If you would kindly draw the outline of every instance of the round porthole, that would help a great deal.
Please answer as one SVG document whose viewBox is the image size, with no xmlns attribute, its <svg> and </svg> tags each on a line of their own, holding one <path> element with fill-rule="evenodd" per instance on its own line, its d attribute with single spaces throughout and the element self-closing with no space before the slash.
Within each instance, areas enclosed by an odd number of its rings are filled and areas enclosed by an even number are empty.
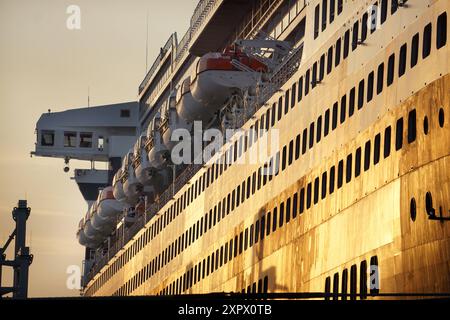
<svg viewBox="0 0 450 320">
<path fill-rule="evenodd" d="M 441 128 L 444 126 L 444 112 L 443 108 L 440 108 L 439 111 L 439 124 Z"/>
<path fill-rule="evenodd" d="M 426 211 L 428 215 L 433 216 L 434 216 L 435 213 L 433 207 L 432 196 L 430 192 L 427 192 L 426 195 L 425 199 Z"/>
<path fill-rule="evenodd" d="M 429 128 L 428 127 L 428 118 L 429 117 L 425 116 L 423 122 L 423 126 L 424 134 L 427 135 L 428 133 Z"/>
<path fill-rule="evenodd" d="M 416 202 L 414 196 L 412 199 L 411 197 L 410 206 L 410 216 L 412 221 L 414 222 L 416 219 Z"/>
</svg>

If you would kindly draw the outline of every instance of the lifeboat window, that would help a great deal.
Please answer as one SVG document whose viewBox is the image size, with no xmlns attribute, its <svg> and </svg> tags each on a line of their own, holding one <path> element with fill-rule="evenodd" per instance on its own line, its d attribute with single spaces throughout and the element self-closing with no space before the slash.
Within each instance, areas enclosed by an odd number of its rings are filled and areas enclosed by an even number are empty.
<svg viewBox="0 0 450 320">
<path fill-rule="evenodd" d="M 438 17 L 437 24 L 437 49 L 439 49 L 446 45 L 447 37 L 447 13 L 445 12 Z"/>
<path fill-rule="evenodd" d="M 286 90 L 285 97 L 285 105 L 284 114 L 287 114 L 289 110 L 289 99 L 290 91 L 288 90 Z"/>
<path fill-rule="evenodd" d="M 378 163 L 380 159 L 380 152 L 381 136 L 379 132 L 375 137 L 374 142 L 374 153 L 373 157 L 374 165 L 378 164 Z"/>
<path fill-rule="evenodd" d="M 330 74 L 332 70 L 333 60 L 333 47 L 331 47 L 328 49 L 327 58 L 327 74 Z"/>
<path fill-rule="evenodd" d="M 323 32 L 326 28 L 327 24 L 327 0 L 322 0 L 322 30 Z"/>
<path fill-rule="evenodd" d="M 403 140 L 403 118 L 401 118 L 397 120 L 396 125 L 396 149 L 397 151 L 401 149 L 402 148 Z"/>
<path fill-rule="evenodd" d="M 316 141 L 317 143 L 320 142 L 321 138 L 322 126 L 322 116 L 319 116 L 317 120 L 317 126 Z"/>
<path fill-rule="evenodd" d="M 344 95 L 341 99 L 341 108 L 340 117 L 340 121 L 341 125 L 345 120 L 346 116 L 346 95 Z"/>
<path fill-rule="evenodd" d="M 344 35 L 344 44 L 343 59 L 346 59 L 348 57 L 350 44 L 350 32 L 351 31 L 347 30 Z"/>
<path fill-rule="evenodd" d="M 389 57 L 388 64 L 388 69 L 387 82 L 387 86 L 388 86 L 392 85 L 394 78 L 395 59 L 395 54 L 393 54 Z"/>
<path fill-rule="evenodd" d="M 314 39 L 316 39 L 318 37 L 319 33 L 319 21 L 320 7 L 318 4 L 315 8 L 314 25 Z"/>
<path fill-rule="evenodd" d="M 306 153 L 307 141 L 307 130 L 306 127 L 303 131 L 303 135 L 302 148 L 302 154 L 305 154 Z"/>
<path fill-rule="evenodd" d="M 325 280 L 325 300 L 329 300 L 331 298 L 329 297 L 331 290 L 331 281 L 330 277 L 327 277 Z"/>
<path fill-rule="evenodd" d="M 317 204 L 319 199 L 319 179 L 317 176 L 314 181 L 314 204 Z"/>
<path fill-rule="evenodd" d="M 293 205 L 292 212 L 292 217 L 293 219 L 296 218 L 298 209 L 298 195 L 296 192 L 293 196 L 293 202 L 292 207 Z"/>
<path fill-rule="evenodd" d="M 80 147 L 85 148 L 92 148 L 92 133 L 80 133 Z"/>
<path fill-rule="evenodd" d="M 300 134 L 298 134 L 296 138 L 295 145 L 295 160 L 297 160 L 299 158 L 300 154 Z"/>
<path fill-rule="evenodd" d="M 383 91 L 384 81 L 384 63 L 382 63 L 378 66 L 377 75 L 377 94 L 379 94 Z"/>
<path fill-rule="evenodd" d="M 312 198 L 311 200 L 312 192 L 312 184 L 310 183 L 308 183 L 307 188 L 306 203 L 306 207 L 308 210 L 311 206 L 311 202 Z"/>
<path fill-rule="evenodd" d="M 359 22 L 357 21 L 353 24 L 352 35 L 352 51 L 354 51 L 357 47 L 359 40 Z M 363 17 L 361 36 L 362 40 L 363 38 L 363 37 L 367 35 L 367 23 L 368 22 L 364 23 L 364 18 L 368 19 L 367 18 L 367 12 Z M 345 49 L 348 45 L 346 40 L 346 44 L 344 46 L 344 51 L 347 51 L 348 54 L 348 47 L 347 50 Z M 347 31 L 345 35 L 347 40 Z M 344 52 L 344 57 L 345 59 L 346 55 Z"/>
<path fill-rule="evenodd" d="M 335 10 L 336 0 L 330 0 L 330 14 L 329 21 L 330 25 L 334 20 L 335 16 Z"/>
<path fill-rule="evenodd" d="M 411 143 L 415 141 L 416 139 L 416 110 L 414 109 L 410 111 L 408 115 L 408 143 Z"/>
<path fill-rule="evenodd" d="M 338 104 L 336 101 L 333 106 L 332 113 L 332 130 L 335 130 L 337 126 L 338 118 Z"/>
<path fill-rule="evenodd" d="M 356 90 L 354 86 L 350 91 L 349 96 L 349 105 L 348 114 L 350 118 L 354 113 L 355 101 L 355 94 Z"/>
<path fill-rule="evenodd" d="M 336 43 L 335 50 L 335 67 L 337 67 L 340 63 L 341 47 L 341 39 L 338 39 Z"/>
<path fill-rule="evenodd" d="M 54 144 L 54 140 L 55 132 L 52 130 L 42 130 L 41 133 L 41 145 L 44 146 L 53 146 Z"/>
<path fill-rule="evenodd" d="M 76 147 L 77 133 L 75 132 L 64 132 L 64 147 Z"/>
<path fill-rule="evenodd" d="M 411 61 L 410 65 L 412 69 L 417 63 L 418 61 L 419 41 L 419 33 L 417 33 L 413 36 L 411 46 Z"/>
<path fill-rule="evenodd" d="M 309 148 L 310 150 L 313 146 L 314 142 L 314 123 L 313 121 L 310 125 L 309 134 Z"/>
<path fill-rule="evenodd" d="M 367 90 L 367 102 L 369 102 L 371 101 L 373 97 L 374 83 L 374 73 L 375 72 L 371 71 L 368 77 Z"/>
<path fill-rule="evenodd" d="M 359 176 L 361 171 L 361 147 L 358 147 L 355 154 L 355 178 Z"/>
<path fill-rule="evenodd" d="M 387 8 L 388 0 L 381 0 L 381 17 L 380 21 L 382 25 L 386 20 L 387 18 Z"/>
<path fill-rule="evenodd" d="M 343 160 L 340 160 L 338 164 L 338 172 L 337 187 L 338 189 L 342 187 L 343 183 Z"/>
<path fill-rule="evenodd" d="M 400 50 L 399 65 L 399 78 L 403 76 L 405 74 L 406 70 L 407 49 L 407 44 L 403 44 Z"/>
<path fill-rule="evenodd" d="M 325 171 L 322 175 L 322 184 L 321 195 L 321 199 L 324 199 L 326 197 L 327 187 L 327 172 Z"/>
<path fill-rule="evenodd" d="M 347 156 L 346 163 L 346 183 L 349 183 L 351 181 L 352 175 L 352 154 L 350 154 Z"/>
<path fill-rule="evenodd" d="M 363 79 L 359 82 L 358 93 L 358 109 L 361 109 L 363 107 L 364 101 L 364 96 L 365 84 L 365 80 Z"/>
<path fill-rule="evenodd" d="M 371 148 L 371 144 L 370 140 L 365 143 L 364 166 L 364 171 L 367 171 L 369 169 L 370 165 L 370 158 Z"/>
<path fill-rule="evenodd" d="M 329 194 L 331 194 L 335 191 L 334 190 L 335 185 L 334 187 L 335 175 L 335 168 L 333 165 L 330 169 L 330 173 L 329 186 Z"/>
<path fill-rule="evenodd" d="M 300 191 L 299 209 L 299 214 L 302 214 L 304 211 L 305 192 L 305 190 L 303 187 Z"/>
<path fill-rule="evenodd" d="M 330 109 L 327 109 L 325 113 L 324 120 L 324 136 L 327 136 L 329 132 L 329 128 L 330 114 Z"/>
<path fill-rule="evenodd" d="M 424 59 L 428 57 L 431 51 L 431 43 L 432 29 L 432 25 L 430 22 L 424 29 L 424 36 L 423 43 L 422 58 Z"/>
<path fill-rule="evenodd" d="M 281 119 L 282 115 L 282 101 L 283 99 L 280 95 L 278 102 L 278 122 Z"/>
<path fill-rule="evenodd" d="M 296 83 L 293 83 L 292 87 L 291 88 L 291 94 L 292 92 L 291 99 L 291 107 L 292 109 L 295 105 L 296 101 L 296 91 L 297 91 L 296 87 Z"/>
</svg>

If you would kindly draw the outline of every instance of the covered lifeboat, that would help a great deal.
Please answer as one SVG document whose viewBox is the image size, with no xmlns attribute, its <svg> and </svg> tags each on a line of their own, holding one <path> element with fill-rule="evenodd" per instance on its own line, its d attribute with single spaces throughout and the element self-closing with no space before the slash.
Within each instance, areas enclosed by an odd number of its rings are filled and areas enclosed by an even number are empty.
<svg viewBox="0 0 450 320">
<path fill-rule="evenodd" d="M 190 138 L 190 131 L 193 125 L 187 121 L 178 114 L 176 107 L 176 96 L 173 92 L 166 102 L 161 108 L 161 124 L 159 128 L 163 143 L 169 154 L 170 152 L 175 146 L 179 141 L 175 139 L 173 139 L 172 134 L 178 130 L 182 130 L 188 134 Z"/>
<path fill-rule="evenodd" d="M 137 179 L 133 165 L 134 155 L 131 151 L 124 157 L 122 169 L 124 173 L 122 178 L 123 184 L 123 190 L 125 194 L 127 203 L 133 206 L 139 201 L 139 197 L 143 194 L 143 186 L 141 182 Z"/>
<path fill-rule="evenodd" d="M 206 54 L 199 59 L 197 64 L 195 77 L 192 81 L 190 86 L 192 97 L 206 109 L 208 113 L 215 112 L 220 109 L 233 93 L 240 90 L 254 87 L 258 79 L 258 74 L 267 72 L 267 66 L 255 58 L 249 56 L 241 51 L 238 46 L 230 46 L 222 53 L 210 53 Z"/>
<path fill-rule="evenodd" d="M 207 121 L 213 117 L 214 111 L 211 109 L 204 108 L 202 103 L 194 99 L 191 92 L 191 77 L 187 77 L 182 83 L 180 88 L 177 93 L 176 104 L 176 108 L 179 116 L 186 120 L 190 122 L 197 121 Z"/>
<path fill-rule="evenodd" d="M 121 202 L 125 202 L 126 200 L 126 196 L 123 188 L 123 184 L 122 180 L 123 172 L 121 167 L 116 173 L 113 178 L 112 184 L 113 188 L 113 194 L 116 200 L 120 201 Z"/>
<path fill-rule="evenodd" d="M 154 168 L 159 169 L 165 165 L 167 157 L 169 156 L 169 152 L 165 145 L 164 145 L 160 129 L 161 123 L 161 117 L 160 113 L 157 113 L 150 123 L 147 132 L 147 140 L 145 146 L 146 151 L 148 156 L 149 165 Z"/>
<path fill-rule="evenodd" d="M 96 213 L 92 216 L 91 220 L 92 226 L 104 236 L 108 236 L 112 232 L 113 232 L 117 223 L 117 218 L 124 208 L 124 205 L 115 199 L 113 194 L 113 190 L 111 186 L 110 186 L 103 189 L 99 194 L 97 201 L 97 206 Z"/>
</svg>

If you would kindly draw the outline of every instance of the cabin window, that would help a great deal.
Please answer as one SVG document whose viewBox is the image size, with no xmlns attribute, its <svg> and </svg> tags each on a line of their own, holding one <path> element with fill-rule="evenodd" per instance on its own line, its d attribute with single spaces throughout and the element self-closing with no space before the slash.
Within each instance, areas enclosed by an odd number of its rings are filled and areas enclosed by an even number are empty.
<svg viewBox="0 0 450 320">
<path fill-rule="evenodd" d="M 296 101 L 296 91 L 297 91 L 296 87 L 296 83 L 294 83 L 291 88 L 291 94 L 292 92 L 291 99 L 291 107 L 292 109 L 295 105 Z"/>
<path fill-rule="evenodd" d="M 336 101 L 333 106 L 332 112 L 332 130 L 335 130 L 337 126 L 338 118 L 338 104 Z"/>
<path fill-rule="evenodd" d="M 120 117 L 125 118 L 129 118 L 130 116 L 130 110 L 128 109 L 121 109 L 120 112 Z"/>
<path fill-rule="evenodd" d="M 323 54 L 320 59 L 319 76 L 319 82 L 320 82 L 324 79 L 325 67 L 325 54 Z"/>
<path fill-rule="evenodd" d="M 431 43 L 432 29 L 432 25 L 430 22 L 424 29 L 424 36 L 423 43 L 422 58 L 424 59 L 428 57 L 431 51 Z"/>
<path fill-rule="evenodd" d="M 314 123 L 313 121 L 310 125 L 309 134 L 310 132 L 309 139 L 309 148 L 310 150 L 313 146 L 314 140 Z"/>
<path fill-rule="evenodd" d="M 338 300 L 339 295 L 339 274 L 337 273 L 335 273 L 333 277 L 333 300 Z"/>
<path fill-rule="evenodd" d="M 329 297 L 331 290 L 331 281 L 330 277 L 327 277 L 325 280 L 325 300 L 330 300 L 330 295 Z"/>
<path fill-rule="evenodd" d="M 361 262 L 360 267 L 360 295 L 361 293 L 360 299 L 362 300 L 367 298 L 367 263 L 365 260 Z"/>
<path fill-rule="evenodd" d="M 293 205 L 292 212 L 292 217 L 293 219 L 296 218 L 298 209 L 298 193 L 295 193 L 293 196 L 293 202 L 292 207 Z"/>
<path fill-rule="evenodd" d="M 307 193 L 306 200 L 307 206 L 306 206 L 308 210 L 311 206 L 311 200 L 312 188 L 312 184 L 310 183 L 308 183 L 307 188 Z"/>
<path fill-rule="evenodd" d="M 396 149 L 397 151 L 401 149 L 402 148 L 403 140 L 403 118 L 401 118 L 397 120 L 396 125 Z"/>
<path fill-rule="evenodd" d="M 277 217 L 278 209 L 276 206 L 273 210 L 273 215 L 272 228 L 272 232 L 275 232 L 277 228 Z"/>
<path fill-rule="evenodd" d="M 305 96 L 307 96 L 309 92 L 310 78 L 310 70 L 308 69 L 305 76 Z"/>
<path fill-rule="evenodd" d="M 271 127 L 273 127 L 275 123 L 276 106 L 276 103 L 274 103 L 272 104 L 271 115 Z"/>
<path fill-rule="evenodd" d="M 319 116 L 317 120 L 317 124 L 316 141 L 317 143 L 320 142 L 321 138 L 322 124 L 322 116 Z"/>
<path fill-rule="evenodd" d="M 341 47 L 341 39 L 338 39 L 336 43 L 335 52 L 335 67 L 337 67 L 340 63 Z"/>
<path fill-rule="evenodd" d="M 374 81 L 374 73 L 373 71 L 369 74 L 368 78 L 367 89 L 367 102 L 369 102 L 371 101 L 373 97 Z"/>
<path fill-rule="evenodd" d="M 303 131 L 302 148 L 302 154 L 305 154 L 306 153 L 307 141 L 307 131 L 306 127 Z"/>
<path fill-rule="evenodd" d="M 322 30 L 323 32 L 326 28 L 327 24 L 327 0 L 322 0 Z"/>
<path fill-rule="evenodd" d="M 399 65 L 399 78 L 403 76 L 405 74 L 406 70 L 407 49 L 407 44 L 403 44 L 400 50 Z"/>
<path fill-rule="evenodd" d="M 444 111 L 442 107 L 439 110 L 438 117 L 439 121 L 439 125 L 442 129 L 444 125 L 444 119 L 445 121 L 444 115 Z"/>
<path fill-rule="evenodd" d="M 355 50 L 358 45 L 359 39 L 358 40 L 359 32 L 359 21 L 356 21 L 353 25 L 353 36 L 352 47 L 352 51 L 356 51 Z"/>
<path fill-rule="evenodd" d="M 378 164 L 378 163 L 380 159 L 380 152 L 381 136 L 379 132 L 375 137 L 374 144 L 374 165 Z"/>
<path fill-rule="evenodd" d="M 352 154 L 350 154 L 347 156 L 346 163 L 346 183 L 349 183 L 351 181 L 352 175 Z"/>
<path fill-rule="evenodd" d="M 411 48 L 411 62 L 410 64 L 412 69 L 417 63 L 418 61 L 419 41 L 419 33 L 416 33 L 412 39 Z"/>
<path fill-rule="evenodd" d="M 364 162 L 364 171 L 367 171 L 369 169 L 370 165 L 370 158 L 371 148 L 371 144 L 370 140 L 365 143 L 365 152 L 364 157 L 365 155 Z"/>
<path fill-rule="evenodd" d="M 379 94 L 383 91 L 384 79 L 384 63 L 382 63 L 378 66 L 377 75 L 377 94 Z"/>
<path fill-rule="evenodd" d="M 311 79 L 312 88 L 316 88 L 315 87 L 317 84 L 318 79 L 317 78 L 317 63 L 316 61 L 313 65 L 312 70 L 312 81 Z"/>
<path fill-rule="evenodd" d="M 278 102 L 278 122 L 281 119 L 282 115 L 282 103 L 283 99 L 280 95 Z"/>
<path fill-rule="evenodd" d="M 335 185 L 334 187 L 335 175 L 335 168 L 333 165 L 330 169 L 330 173 L 329 186 L 329 194 L 331 194 L 335 191 L 334 190 Z"/>
<path fill-rule="evenodd" d="M 314 181 L 314 204 L 317 204 L 318 203 L 319 195 L 319 179 L 317 176 Z"/>
<path fill-rule="evenodd" d="M 343 0 L 338 0 L 338 11 L 337 9 L 338 15 L 342 13 L 343 9 Z"/>
<path fill-rule="evenodd" d="M 327 74 L 330 74 L 332 70 L 333 58 L 333 47 L 331 47 L 328 49 L 327 58 Z"/>
<path fill-rule="evenodd" d="M 342 294 L 341 299 L 343 300 L 347 300 L 347 295 L 348 277 L 348 270 L 346 269 L 344 269 L 342 273 L 341 288 L 341 292 Z"/>
<path fill-rule="evenodd" d="M 300 134 L 298 134 L 296 138 L 295 145 L 295 159 L 297 160 L 299 158 L 300 154 Z"/>
<path fill-rule="evenodd" d="M 44 146 L 53 146 L 54 144 L 54 140 L 55 132 L 52 130 L 42 130 L 41 133 L 41 145 Z"/>
<path fill-rule="evenodd" d="M 85 148 L 92 148 L 92 133 L 82 133 L 84 132 L 80 133 L 80 147 Z"/>
<path fill-rule="evenodd" d="M 391 126 L 389 126 L 385 129 L 384 138 L 384 158 L 387 158 L 390 154 L 391 136 Z"/>
<path fill-rule="evenodd" d="M 326 197 L 327 187 L 327 172 L 325 171 L 322 175 L 322 184 L 321 195 L 321 199 L 324 199 Z"/>
<path fill-rule="evenodd" d="M 437 36 L 436 34 L 437 40 L 437 49 L 439 49 L 446 45 L 447 37 L 447 13 L 445 12 L 438 17 L 437 26 Z"/>
<path fill-rule="evenodd" d="M 342 187 L 343 183 L 343 160 L 340 160 L 338 164 L 338 172 L 337 187 L 338 189 Z"/>
<path fill-rule="evenodd" d="M 300 191 L 300 199 L 299 208 L 299 212 L 301 215 L 304 211 L 305 194 L 305 190 L 303 187 Z"/>
<path fill-rule="evenodd" d="M 64 147 L 76 147 L 77 132 L 64 132 Z"/>
<path fill-rule="evenodd" d="M 363 14 L 361 25 L 362 23 L 361 38 L 361 42 L 364 42 L 367 38 L 368 30 L 368 14 L 367 12 Z M 357 37 L 354 41 L 358 41 Z M 356 44 L 354 44 L 355 46 L 356 48 Z"/>
<path fill-rule="evenodd" d="M 291 165 L 293 160 L 293 140 L 291 140 L 289 144 L 288 157 L 288 165 Z"/>
<path fill-rule="evenodd" d="M 355 100 L 356 90 L 354 86 L 350 91 L 349 98 L 349 111 L 348 109 L 349 117 L 350 117 L 354 114 L 355 102 Z"/>
<path fill-rule="evenodd" d="M 285 97 L 285 105 L 284 114 L 287 114 L 289 110 L 289 99 L 290 91 L 288 90 L 286 90 Z"/>
<path fill-rule="evenodd" d="M 279 227 L 282 227 L 284 222 L 284 216 L 285 210 L 284 210 L 285 208 L 284 203 L 283 201 L 280 205 L 279 214 Z"/>
<path fill-rule="evenodd" d="M 340 121 L 341 125 L 345 120 L 346 116 L 346 95 L 344 95 L 341 99 L 341 108 L 340 117 Z"/>
<path fill-rule="evenodd" d="M 244 234 L 244 250 L 247 250 L 248 246 L 249 235 L 249 231 L 248 228 L 246 228 Z"/>
<path fill-rule="evenodd" d="M 324 122 L 324 136 L 327 136 L 329 132 L 329 128 L 330 114 L 330 109 L 327 109 L 325 113 Z"/>
<path fill-rule="evenodd" d="M 388 69 L 387 82 L 387 86 L 388 86 L 392 85 L 394 78 L 395 59 L 395 54 L 393 54 L 389 57 L 388 64 Z"/>
<path fill-rule="evenodd" d="M 282 169 L 283 171 L 286 167 L 286 146 L 284 146 L 282 150 Z"/>
<path fill-rule="evenodd" d="M 360 109 L 362 108 L 364 103 L 364 99 L 365 83 L 364 84 L 365 80 L 363 79 L 359 82 L 358 93 L 358 109 Z"/>
<path fill-rule="evenodd" d="M 303 77 L 304 76 L 300 77 L 298 87 L 298 101 L 299 103 L 302 99 L 303 91 Z"/>
<path fill-rule="evenodd" d="M 314 39 L 316 39 L 318 37 L 319 33 L 319 21 L 320 7 L 318 4 L 315 8 L 314 23 Z"/>
<path fill-rule="evenodd" d="M 330 25 L 334 20 L 335 16 L 335 12 L 336 0 L 330 0 L 330 4 L 329 21 Z"/>
<path fill-rule="evenodd" d="M 343 55 L 343 59 L 346 59 L 348 57 L 350 44 L 350 32 L 351 31 L 347 30 L 344 35 L 344 46 Z"/>
<path fill-rule="evenodd" d="M 290 220 L 291 216 L 291 198 L 288 198 L 286 202 L 286 222 L 287 224 Z"/>
<path fill-rule="evenodd" d="M 391 15 L 395 13 L 397 11 L 399 4 L 398 5 L 398 0 L 392 0 L 391 7 Z"/>
<path fill-rule="evenodd" d="M 387 18 L 387 16 L 388 0 L 381 0 L 381 18 L 380 20 L 382 25 L 386 20 Z"/>
<path fill-rule="evenodd" d="M 359 176 L 361 171 L 361 147 L 358 147 L 355 154 L 355 178 Z"/>
<path fill-rule="evenodd" d="M 356 265 L 352 265 L 350 271 L 350 299 L 352 300 L 356 300 L 357 282 L 357 267 Z"/>
<path fill-rule="evenodd" d="M 379 285 L 378 260 L 377 256 L 372 256 L 370 260 L 370 281 L 371 279 L 370 288 L 370 293 L 371 295 L 375 295 L 379 293 Z"/>
<path fill-rule="evenodd" d="M 416 139 L 416 110 L 414 109 L 410 111 L 408 115 L 408 143 L 411 143 L 415 141 Z"/>
<path fill-rule="evenodd" d="M 266 232 L 265 221 L 265 216 L 264 214 L 261 218 L 261 226 L 260 239 L 263 240 Z"/>
</svg>

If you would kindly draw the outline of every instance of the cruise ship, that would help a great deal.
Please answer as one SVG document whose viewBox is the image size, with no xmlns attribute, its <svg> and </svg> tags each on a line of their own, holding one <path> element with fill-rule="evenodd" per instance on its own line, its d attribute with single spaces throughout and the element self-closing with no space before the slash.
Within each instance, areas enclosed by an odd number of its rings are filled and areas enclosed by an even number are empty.
<svg viewBox="0 0 450 320">
<path fill-rule="evenodd" d="M 323 293 L 323 298 L 336 300 L 381 299 L 383 294 L 423 296 L 450 292 L 450 48 L 447 40 L 449 0 L 200 0 L 192 15 L 187 32 L 180 39 L 174 32 L 163 46 L 138 89 L 138 101 L 44 113 L 36 124 L 37 141 L 33 155 L 64 159 L 66 172 L 71 159 L 91 161 L 91 169 L 75 169 L 74 176 L 89 209 L 80 209 L 80 221 L 76 237 L 85 250 L 82 280 L 82 296 L 137 296 L 221 293 Z M 97 161 L 110 164 L 107 170 L 95 169 Z"/>
</svg>

